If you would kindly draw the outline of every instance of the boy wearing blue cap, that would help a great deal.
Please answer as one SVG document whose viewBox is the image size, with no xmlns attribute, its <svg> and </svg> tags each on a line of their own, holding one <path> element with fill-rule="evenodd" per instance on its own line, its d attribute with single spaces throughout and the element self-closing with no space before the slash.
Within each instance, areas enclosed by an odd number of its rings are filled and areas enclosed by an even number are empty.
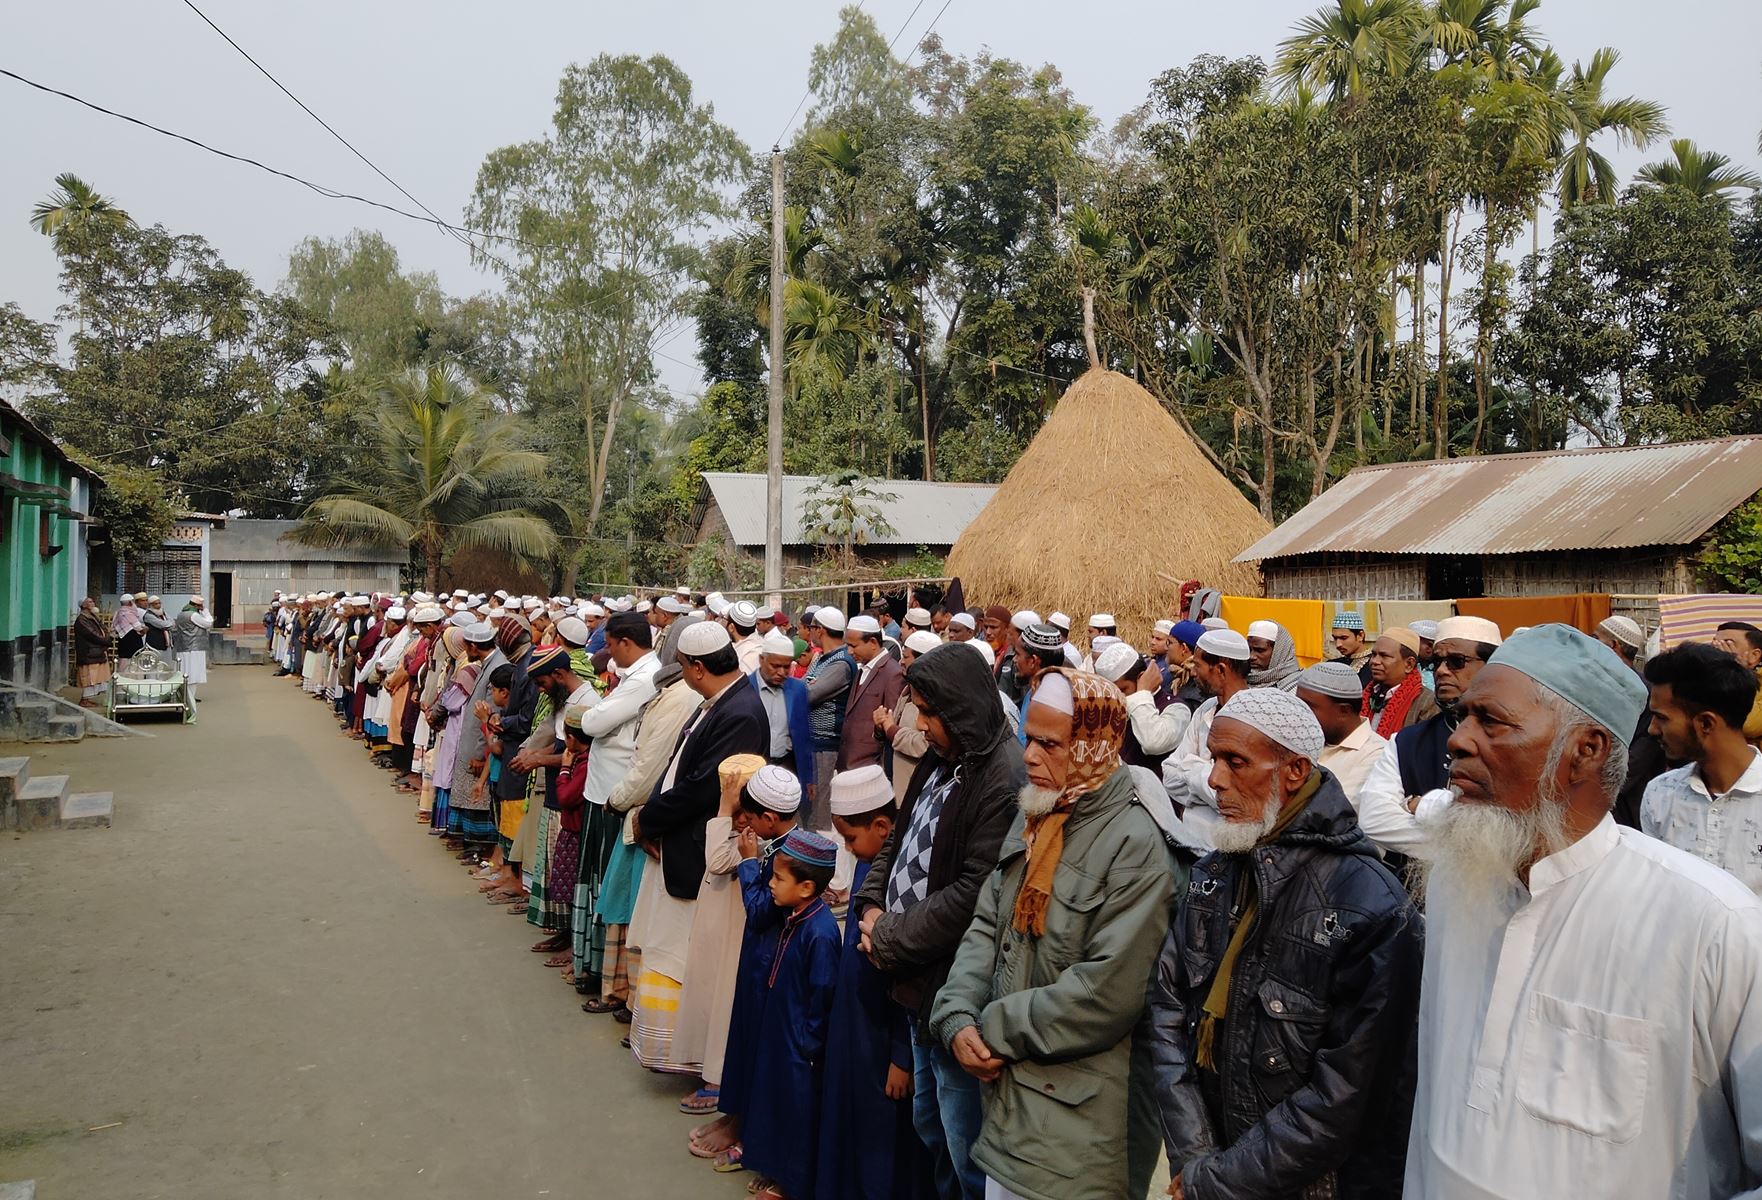
<svg viewBox="0 0 1762 1200">
<path fill-rule="evenodd" d="M 841 937 L 824 896 L 836 869 L 837 846 L 824 836 L 798 827 L 789 832 L 771 860 L 770 891 L 774 908 L 783 920 L 769 924 L 759 939 L 770 952 L 770 965 L 753 995 L 736 998 L 753 1004 L 756 1034 L 747 1056 L 750 1073 L 740 1097 L 742 1148 L 736 1162 L 761 1176 L 754 1195 L 770 1200 L 811 1197 L 816 1169 L 817 1127 L 827 1028 L 837 982 Z M 734 1071 L 725 1068 L 723 1098 L 728 1101 Z M 743 877 L 752 868 L 751 860 L 740 867 Z"/>
</svg>

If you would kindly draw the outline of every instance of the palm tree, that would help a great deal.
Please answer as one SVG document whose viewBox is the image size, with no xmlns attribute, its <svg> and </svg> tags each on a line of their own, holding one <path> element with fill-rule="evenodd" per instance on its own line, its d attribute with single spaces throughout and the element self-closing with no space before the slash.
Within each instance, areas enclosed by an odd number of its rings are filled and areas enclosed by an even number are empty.
<svg viewBox="0 0 1762 1200">
<path fill-rule="evenodd" d="M 1637 178 L 1642 184 L 1660 188 L 1680 190 L 1698 198 L 1713 198 L 1729 205 L 1732 199 L 1727 193 L 1734 190 L 1762 188 L 1762 176 L 1732 165 L 1728 156 L 1714 151 L 1701 151 L 1690 139 L 1678 138 L 1670 142 L 1673 159 L 1648 164 L 1640 168 Z"/>
<path fill-rule="evenodd" d="M 525 490 L 549 466 L 546 455 L 517 449 L 513 419 L 496 409 L 493 397 L 453 365 L 414 368 L 392 379 L 377 396 L 377 453 L 368 454 L 356 477 L 308 506 L 293 534 L 294 540 L 317 547 L 356 544 L 410 548 L 422 557 L 427 589 L 437 588 L 442 564 L 450 550 L 475 549 L 501 553 L 523 564 L 554 555 L 558 538 L 548 523 L 527 509 L 533 498 Z"/>
<path fill-rule="evenodd" d="M 1603 92 L 1608 75 L 1621 58 L 1616 50 L 1605 47 L 1594 52 L 1587 67 L 1575 61 L 1569 76 L 1560 87 L 1565 127 L 1562 132 L 1569 141 L 1559 159 L 1556 193 L 1562 210 L 1587 202 L 1612 202 L 1619 188 L 1613 164 L 1590 145 L 1593 139 L 1606 132 L 1614 135 L 1618 144 L 1643 148 L 1668 131 L 1664 105 L 1632 97 L 1608 98 Z"/>
<path fill-rule="evenodd" d="M 55 180 L 57 190 L 33 207 L 29 223 L 34 230 L 59 242 L 75 231 L 97 226 L 125 227 L 134 224 L 129 215 L 111 200 L 71 173 L 61 173 Z"/>
<path fill-rule="evenodd" d="M 1341 0 L 1298 22 L 1295 33 L 1283 41 L 1274 72 L 1289 90 L 1302 85 L 1326 90 L 1330 101 L 1336 102 L 1360 95 L 1368 79 L 1378 76 L 1396 77 L 1408 70 L 1412 63 L 1414 38 L 1421 14 L 1416 0 Z"/>
</svg>

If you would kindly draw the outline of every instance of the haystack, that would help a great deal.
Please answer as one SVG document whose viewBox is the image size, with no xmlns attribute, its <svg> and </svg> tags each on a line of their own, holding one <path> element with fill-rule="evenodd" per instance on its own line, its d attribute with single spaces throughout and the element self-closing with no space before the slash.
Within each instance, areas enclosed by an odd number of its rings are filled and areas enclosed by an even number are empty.
<svg viewBox="0 0 1762 1200">
<path fill-rule="evenodd" d="M 993 497 L 952 548 L 945 570 L 962 581 L 968 604 L 1068 612 L 1079 635 L 1092 612 L 1111 612 L 1119 619 L 1121 636 L 1142 646 L 1156 620 L 1172 616 L 1179 597 L 1179 580 L 1197 579 L 1228 594 L 1260 595 L 1259 569 L 1231 560 L 1272 528 L 1251 503 L 1210 462 L 1176 420 L 1141 386 L 1117 372 L 1092 369 L 1072 384 Z"/>
</svg>

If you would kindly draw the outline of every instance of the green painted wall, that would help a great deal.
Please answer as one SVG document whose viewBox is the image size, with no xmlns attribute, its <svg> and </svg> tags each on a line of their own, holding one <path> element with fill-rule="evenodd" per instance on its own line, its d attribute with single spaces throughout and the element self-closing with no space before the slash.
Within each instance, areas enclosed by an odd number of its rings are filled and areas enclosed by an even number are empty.
<svg viewBox="0 0 1762 1200">
<path fill-rule="evenodd" d="M 76 552 L 70 519 L 50 516 L 51 542 L 68 548 L 48 559 L 39 554 L 38 522 L 41 508 L 14 497 L 0 499 L 0 640 L 5 642 L 69 625 L 73 603 L 69 594 L 71 573 L 69 556 Z M 72 477 L 66 466 L 6 413 L 0 413 L 0 430 L 12 443 L 11 455 L 0 458 L 0 471 L 27 481 L 69 488 Z"/>
</svg>

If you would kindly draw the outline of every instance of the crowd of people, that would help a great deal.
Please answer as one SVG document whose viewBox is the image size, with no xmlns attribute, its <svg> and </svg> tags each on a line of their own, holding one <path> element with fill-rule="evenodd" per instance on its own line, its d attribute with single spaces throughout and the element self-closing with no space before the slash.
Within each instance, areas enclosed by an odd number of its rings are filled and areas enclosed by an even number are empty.
<svg viewBox="0 0 1762 1200">
<path fill-rule="evenodd" d="M 458 858 L 488 902 L 525 917 L 541 959 L 597 1018 L 623 1023 L 633 1067 L 680 1076 L 681 1148 L 718 1172 L 746 1171 L 765 1200 L 919 1197 L 1056 1200 L 1145 1196 L 1163 1151 L 1174 1197 L 1732 1197 L 1762 1188 L 1762 630 L 1731 621 L 1712 640 L 1646 654 L 1646 631 L 1629 618 L 1512 631 L 1471 615 L 1372 631 L 1352 611 L 1335 618 L 1334 658 L 1305 666 L 1276 622 L 1232 629 L 1198 598 L 1133 645 L 1112 615 L 875 606 L 782 612 L 683 588 L 656 597 L 280 594 L 263 624 L 278 675 L 305 689 L 409 796 L 418 826 Z"/>
<path fill-rule="evenodd" d="M 79 705 L 89 708 L 102 707 L 99 698 L 112 679 L 114 664 L 132 660 L 144 650 L 150 650 L 176 666 L 188 688 L 191 703 L 200 701 L 199 689 L 207 680 L 208 637 L 215 623 L 201 595 L 191 596 L 175 617 L 167 612 L 160 596 L 145 593 L 123 594 L 114 613 L 107 623 L 96 599 L 82 598 L 72 626 L 76 686 L 80 692 Z"/>
</svg>

